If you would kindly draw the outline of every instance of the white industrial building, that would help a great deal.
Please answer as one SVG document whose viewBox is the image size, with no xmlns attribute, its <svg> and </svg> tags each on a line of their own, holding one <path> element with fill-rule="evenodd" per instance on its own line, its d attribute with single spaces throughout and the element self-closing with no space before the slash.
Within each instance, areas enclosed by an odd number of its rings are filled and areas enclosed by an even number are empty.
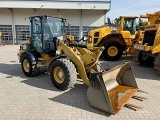
<svg viewBox="0 0 160 120">
<path fill-rule="evenodd" d="M 92 1 L 72 0 L 21 0 L 2 0 L 4 1 L 0 1 L 0 30 L 3 34 L 3 37 L 7 45 L 8 44 L 15 44 L 19 43 L 23 40 L 25 40 L 30 36 L 29 27 L 29 19 L 27 19 L 31 16 L 38 15 L 47 15 L 60 17 L 60 16 L 67 19 L 67 20 L 71 25 L 70 29 L 70 33 L 74 35 L 79 38 L 86 35 L 88 30 L 105 24 L 106 14 L 110 9 L 110 4 L 111 4 L 110 0 L 102 1 Z"/>
</svg>

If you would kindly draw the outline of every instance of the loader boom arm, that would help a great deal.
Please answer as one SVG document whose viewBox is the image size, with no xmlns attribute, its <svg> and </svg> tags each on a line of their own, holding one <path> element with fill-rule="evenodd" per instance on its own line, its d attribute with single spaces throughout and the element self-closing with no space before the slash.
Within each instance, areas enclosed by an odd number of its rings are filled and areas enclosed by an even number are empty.
<svg viewBox="0 0 160 120">
<path fill-rule="evenodd" d="M 87 76 L 87 72 L 89 71 L 89 72 L 93 71 L 91 72 L 98 72 L 98 69 L 95 67 L 98 60 L 104 48 L 102 47 L 97 48 L 93 48 L 93 49 L 94 50 L 90 51 L 84 48 L 79 46 L 80 47 L 69 47 L 64 43 L 61 41 L 59 41 L 58 49 L 64 54 L 75 64 L 77 68 L 77 72 L 78 72 L 81 78 L 84 82 L 85 84 L 89 85 L 89 80 Z"/>
</svg>

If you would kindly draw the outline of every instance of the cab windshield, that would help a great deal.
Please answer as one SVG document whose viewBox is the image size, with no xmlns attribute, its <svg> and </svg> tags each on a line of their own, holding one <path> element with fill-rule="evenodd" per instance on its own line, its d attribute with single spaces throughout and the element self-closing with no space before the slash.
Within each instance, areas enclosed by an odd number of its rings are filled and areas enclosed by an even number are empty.
<svg viewBox="0 0 160 120">
<path fill-rule="evenodd" d="M 130 31 L 131 34 L 135 34 L 136 30 L 136 24 L 137 26 L 136 22 L 136 18 L 124 18 L 124 21 L 123 30 L 128 31 Z"/>
<path fill-rule="evenodd" d="M 51 40 L 55 37 L 61 36 L 62 34 L 62 30 L 63 24 L 62 23 L 62 19 L 51 17 L 47 17 L 47 18 L 44 22 L 44 33 L 43 31 L 44 35 L 44 40 L 46 40 L 50 39 Z"/>
</svg>

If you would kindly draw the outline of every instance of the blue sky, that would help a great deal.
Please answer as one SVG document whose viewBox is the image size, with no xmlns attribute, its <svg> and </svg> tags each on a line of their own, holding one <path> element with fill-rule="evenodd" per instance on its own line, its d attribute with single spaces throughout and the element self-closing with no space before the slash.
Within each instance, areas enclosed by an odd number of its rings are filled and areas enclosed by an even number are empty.
<svg viewBox="0 0 160 120">
<path fill-rule="evenodd" d="M 140 14 L 144 14 L 152 12 L 160 11 L 160 0 L 111 0 L 111 9 L 106 15 L 106 16 L 111 18 L 111 20 L 113 20 L 119 16 L 128 15 L 134 15 L 139 16 Z M 103 0 L 99 0 L 101 1 Z"/>
<path fill-rule="evenodd" d="M 132 15 L 139 16 L 139 15 L 153 12 L 160 11 L 160 0 L 111 0 L 111 9 L 106 15 L 106 16 L 111 18 L 111 20 L 113 20 L 118 17 L 120 16 L 127 15 Z M 110 1 L 108 0 L 72 0 L 75 1 Z"/>
</svg>

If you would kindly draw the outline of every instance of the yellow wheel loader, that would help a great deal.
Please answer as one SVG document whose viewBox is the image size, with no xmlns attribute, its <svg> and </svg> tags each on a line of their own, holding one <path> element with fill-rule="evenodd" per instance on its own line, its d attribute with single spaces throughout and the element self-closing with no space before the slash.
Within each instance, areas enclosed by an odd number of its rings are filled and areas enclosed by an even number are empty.
<svg viewBox="0 0 160 120">
<path fill-rule="evenodd" d="M 153 66 L 157 69 L 160 70 L 160 59 L 159 55 L 160 51 L 160 31 L 159 33 L 160 28 L 160 24 L 158 24 L 152 24 L 154 25 L 149 25 L 145 27 L 144 37 L 141 45 L 134 44 L 134 48 L 140 50 L 140 53 L 138 55 L 138 61 L 141 65 L 148 66 Z M 160 23 L 160 20 L 156 20 L 158 21 L 155 22 L 158 23 L 158 22 L 159 21 L 159 23 Z"/>
<path fill-rule="evenodd" d="M 158 20 L 160 20 L 160 11 L 157 12 L 149 13 L 148 13 L 144 15 L 140 15 L 140 18 L 146 18 L 147 19 L 146 26 L 148 25 L 152 25 L 158 23 L 157 19 Z"/>
<path fill-rule="evenodd" d="M 135 50 L 136 49 L 134 54 L 133 55 L 134 62 L 135 60 L 136 62 L 139 61 L 140 60 L 142 64 L 146 65 L 153 65 L 154 57 L 149 57 L 148 59 L 148 55 L 147 56 L 145 51 L 147 50 L 140 50 L 143 48 L 139 48 L 138 45 L 144 45 L 144 41 L 146 40 L 143 41 L 142 39 L 148 39 L 147 38 L 150 39 L 149 37 L 151 36 L 149 35 L 145 35 L 145 38 L 144 38 L 144 34 L 142 36 L 141 34 L 141 38 L 140 42 L 135 43 L 135 48 L 136 46 Z M 148 13 L 144 15 L 140 15 L 140 18 L 144 20 L 145 21 L 142 21 L 147 23 L 145 24 L 141 26 L 142 25 L 138 26 L 141 27 L 139 28 L 144 30 L 142 32 L 144 33 L 144 31 L 146 31 L 146 34 L 150 34 L 148 32 L 150 31 L 151 33 L 152 29 L 147 29 L 151 27 L 151 25 L 158 24 L 160 19 L 160 11 L 157 12 L 152 13 Z M 146 59 L 144 63 L 142 63 L 143 61 L 143 60 L 141 61 L 140 59 Z M 141 58 L 140 55 L 141 57 L 143 52 L 144 56 L 143 54 L 144 58 Z M 155 36 L 156 35 L 152 35 L 154 36 L 152 39 L 154 39 L 154 38 Z M 139 60 L 138 59 L 138 55 L 140 57 Z M 156 28 L 152 28 L 155 30 L 156 30 Z M 154 45 L 150 45 L 148 46 L 152 46 Z M 148 44 L 149 40 L 147 42 Z M 151 49 L 150 53 L 152 51 Z M 148 54 L 148 52 L 146 53 Z M 152 54 L 151 56 L 153 56 Z"/>
<path fill-rule="evenodd" d="M 5 41 L 4 41 L 2 32 L 0 32 L 0 45 L 4 45 L 3 46 L 5 45 Z"/>
<path fill-rule="evenodd" d="M 99 68 L 98 61 L 99 58 L 104 49 L 103 47 L 92 47 L 87 45 L 77 44 L 76 42 L 72 41 L 66 37 L 64 27 L 65 23 L 65 19 L 53 17 L 43 16 L 34 16 L 30 17 L 31 27 L 31 36 L 30 40 L 22 43 L 20 47 L 18 55 L 21 66 L 24 74 L 29 77 L 37 75 L 40 67 L 44 66 L 48 68 L 48 71 L 52 82 L 56 88 L 61 90 L 65 90 L 74 86 L 79 75 L 85 84 L 88 85 L 87 97 L 90 105 L 96 108 L 112 114 L 116 114 L 124 105 L 127 105 L 130 98 L 134 96 L 138 89 L 138 87 L 129 62 L 118 66 L 107 71 L 102 72 Z M 45 34 L 49 34 L 48 40 L 45 38 Z M 130 106 L 137 107 L 135 106 L 130 104 Z"/>
<path fill-rule="evenodd" d="M 102 55 L 105 60 L 114 61 L 119 60 L 124 52 L 126 54 L 133 54 L 134 52 L 133 44 L 134 44 L 139 41 L 141 36 L 140 32 L 136 32 L 136 21 L 137 17 L 135 16 L 121 16 L 116 20 L 117 26 L 117 30 L 113 32 L 109 26 L 103 26 L 99 28 L 95 29 L 94 29 L 88 32 L 88 37 L 87 42 L 88 46 L 93 46 L 95 47 L 104 46 L 105 48 L 102 54 Z"/>
<path fill-rule="evenodd" d="M 138 61 L 141 65 L 148 66 L 152 66 L 154 65 L 156 69 L 159 63 L 157 63 L 159 58 L 158 58 L 157 54 L 158 56 L 159 50 L 159 43 L 160 45 L 159 38 L 159 30 L 160 16 L 160 12 L 158 11 L 159 12 L 149 13 L 145 14 L 147 15 L 143 15 L 139 16 L 142 18 L 146 18 L 147 19 L 147 23 L 144 27 L 144 34 L 141 44 L 135 44 L 134 47 L 138 51 L 136 56 L 135 54 L 136 61 Z M 156 61 L 155 59 L 156 57 Z"/>
</svg>

